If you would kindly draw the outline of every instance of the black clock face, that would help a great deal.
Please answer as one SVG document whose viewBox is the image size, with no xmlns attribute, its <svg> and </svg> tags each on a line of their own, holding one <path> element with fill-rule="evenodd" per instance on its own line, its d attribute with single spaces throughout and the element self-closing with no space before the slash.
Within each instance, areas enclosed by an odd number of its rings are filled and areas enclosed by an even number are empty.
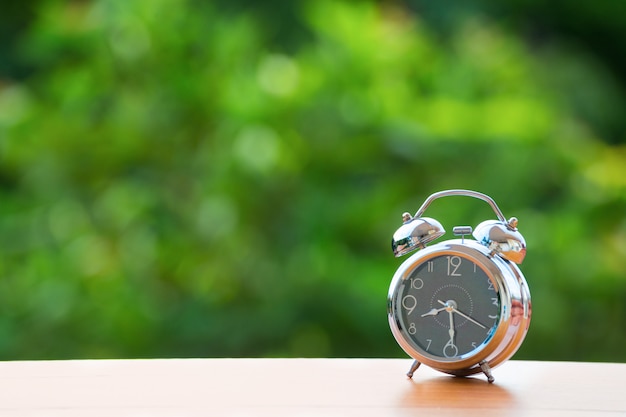
<svg viewBox="0 0 626 417">
<path fill-rule="evenodd" d="M 395 301 L 401 331 L 417 349 L 437 358 L 449 361 L 459 360 L 464 356 L 477 352 L 490 340 L 496 329 L 501 309 L 500 297 L 492 281 L 480 266 L 467 257 L 452 254 L 437 256 L 426 260 L 417 267 L 408 278 L 400 283 Z"/>
</svg>

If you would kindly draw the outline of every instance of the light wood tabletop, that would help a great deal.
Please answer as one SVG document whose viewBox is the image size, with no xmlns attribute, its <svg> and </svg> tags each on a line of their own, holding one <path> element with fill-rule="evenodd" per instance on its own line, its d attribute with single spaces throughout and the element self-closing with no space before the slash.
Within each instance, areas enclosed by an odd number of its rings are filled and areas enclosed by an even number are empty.
<svg viewBox="0 0 626 417">
<path fill-rule="evenodd" d="M 459 417 L 476 416 L 626 416 L 626 364 L 563 362 L 510 361 L 492 370 L 496 383 L 488 384 L 483 374 L 468 378 L 452 377 L 422 366 L 410 380 L 404 375 L 412 363 L 410 359 L 153 359 L 149 360 L 92 360 L 0 362 L 0 416 L 236 416 L 304 416 L 455 416 Z"/>
</svg>

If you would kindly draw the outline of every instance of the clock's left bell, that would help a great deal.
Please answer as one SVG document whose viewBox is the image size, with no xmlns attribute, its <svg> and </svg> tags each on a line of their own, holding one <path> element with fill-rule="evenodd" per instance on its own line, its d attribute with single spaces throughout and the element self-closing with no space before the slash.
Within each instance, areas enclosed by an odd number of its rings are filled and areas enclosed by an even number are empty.
<svg viewBox="0 0 626 417">
<path fill-rule="evenodd" d="M 424 217 L 412 217 L 407 212 L 402 215 L 404 221 L 403 225 L 394 233 L 392 240 L 392 249 L 396 258 L 418 249 L 424 248 L 426 244 L 440 237 L 445 234 L 445 230 L 439 221 L 432 218 Z"/>
</svg>

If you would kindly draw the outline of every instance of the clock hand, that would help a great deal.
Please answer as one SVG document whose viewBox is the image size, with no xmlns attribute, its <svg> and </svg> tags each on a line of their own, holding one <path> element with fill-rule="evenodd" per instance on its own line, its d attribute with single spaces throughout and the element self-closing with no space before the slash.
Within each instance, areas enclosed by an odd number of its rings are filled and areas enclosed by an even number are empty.
<svg viewBox="0 0 626 417">
<path fill-rule="evenodd" d="M 450 321 L 450 325 L 449 334 L 452 342 L 454 337 L 455 332 L 454 327 L 453 313 L 455 309 L 455 302 L 453 301 L 444 302 L 440 300 L 437 300 L 440 304 L 444 306 L 444 307 L 438 310 L 435 309 L 431 310 L 428 314 L 432 313 L 434 311 L 440 311 L 445 310 L 448 312 Z"/>
<path fill-rule="evenodd" d="M 454 327 L 453 313 L 455 304 L 454 301 L 443 302 L 442 300 L 437 300 L 440 304 L 444 306 L 441 310 L 440 308 L 439 311 L 444 310 L 448 311 L 450 322 L 450 326 L 449 333 L 452 343 L 454 336 L 455 332 Z M 431 312 L 435 310 L 434 308 Z"/>
<path fill-rule="evenodd" d="M 465 314 L 457 309 L 453 309 L 453 312 L 460 315 L 468 320 L 484 329 L 488 328 L 469 316 Z"/>
<path fill-rule="evenodd" d="M 434 316 L 438 314 L 440 312 L 446 309 L 446 307 L 442 307 L 444 308 L 436 309 L 434 308 L 432 309 L 428 312 L 421 315 L 421 317 L 429 316 L 430 315 Z"/>
<path fill-rule="evenodd" d="M 448 333 L 450 337 L 450 339 L 445 345 L 443 350 L 444 356 L 450 358 L 458 356 L 458 349 L 455 344 L 454 338 L 455 338 L 454 311 L 456 305 L 455 301 L 451 300 L 444 302 L 440 300 L 436 300 L 445 307 L 442 309 L 447 311 L 449 316 L 449 321 L 450 325 Z"/>
<path fill-rule="evenodd" d="M 453 342 L 454 340 L 455 332 L 453 315 L 453 311 L 448 311 L 450 323 L 450 328 L 448 332 L 450 337 L 450 341 Z"/>
<path fill-rule="evenodd" d="M 450 325 L 448 333 L 450 337 L 450 341 L 447 343 L 451 344 L 454 344 L 455 329 L 454 324 L 454 319 L 453 310 L 447 306 L 445 308 L 449 315 L 449 321 Z"/>
<path fill-rule="evenodd" d="M 456 313 L 470 321 L 484 329 L 486 329 L 486 326 L 485 326 L 469 316 L 462 312 L 457 309 L 455 304 L 449 303 L 445 303 L 441 300 L 437 300 L 439 303 L 445 306 L 447 306 L 443 308 L 447 308 L 449 312 L 452 312 Z"/>
</svg>

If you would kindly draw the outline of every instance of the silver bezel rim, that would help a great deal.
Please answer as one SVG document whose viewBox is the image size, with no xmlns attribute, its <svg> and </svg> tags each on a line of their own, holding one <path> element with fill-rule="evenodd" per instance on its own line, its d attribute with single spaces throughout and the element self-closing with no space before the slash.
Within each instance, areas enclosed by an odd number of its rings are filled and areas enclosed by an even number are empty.
<svg viewBox="0 0 626 417">
<path fill-rule="evenodd" d="M 525 284 L 525 279 L 517 267 L 497 256 L 492 257 L 487 248 L 472 240 L 465 239 L 445 241 L 419 251 L 403 262 L 394 275 L 388 291 L 388 317 L 391 330 L 397 342 L 409 356 L 435 369 L 457 375 L 467 375 L 481 371 L 479 363 L 485 360 L 493 368 L 514 354 L 524 338 L 530 318 L 530 297 L 526 288 L 519 288 Z M 450 359 L 432 355 L 415 345 L 408 334 L 402 330 L 399 318 L 396 313 L 396 299 L 401 281 L 407 279 L 416 268 L 429 259 L 450 252 L 472 260 L 483 269 L 494 283 L 501 301 L 500 316 L 496 331 L 476 349 L 459 357 Z M 511 318 L 512 304 L 513 300 L 523 303 L 525 320 L 521 323 L 512 323 Z"/>
</svg>

